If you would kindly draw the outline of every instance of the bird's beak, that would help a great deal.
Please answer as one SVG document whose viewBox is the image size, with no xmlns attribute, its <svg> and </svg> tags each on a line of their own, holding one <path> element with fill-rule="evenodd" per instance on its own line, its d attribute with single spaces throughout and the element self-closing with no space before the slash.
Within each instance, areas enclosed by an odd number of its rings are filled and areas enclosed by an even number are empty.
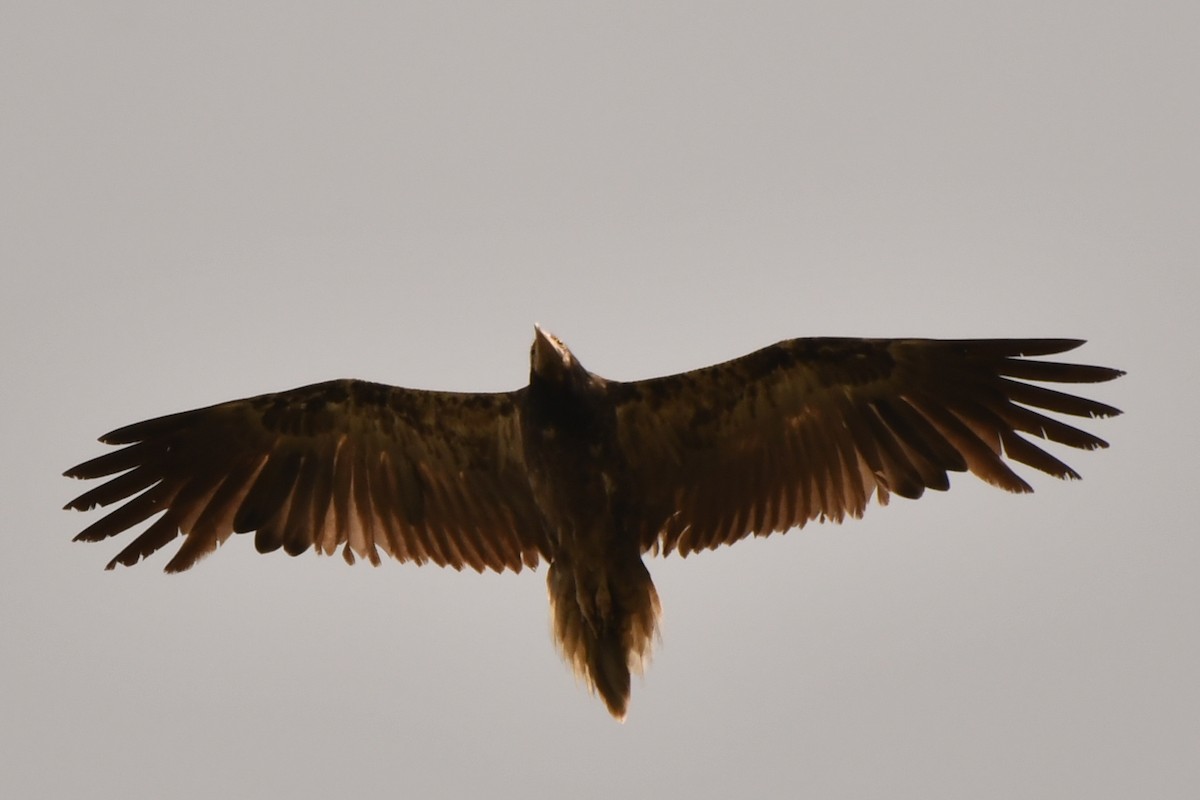
<svg viewBox="0 0 1200 800">
<path fill-rule="evenodd" d="M 560 360 L 554 343 L 539 325 L 535 324 L 535 336 L 532 351 L 533 368 L 535 372 L 544 372 L 552 363 Z"/>
</svg>

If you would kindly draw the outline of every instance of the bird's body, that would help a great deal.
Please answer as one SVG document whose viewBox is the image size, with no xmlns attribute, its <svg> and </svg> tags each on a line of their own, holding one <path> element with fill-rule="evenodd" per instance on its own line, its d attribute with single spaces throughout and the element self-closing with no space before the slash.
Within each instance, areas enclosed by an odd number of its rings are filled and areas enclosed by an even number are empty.
<svg viewBox="0 0 1200 800">
<path fill-rule="evenodd" d="M 380 551 L 402 561 L 517 571 L 545 560 L 555 636 L 564 656 L 621 719 L 627 709 L 631 674 L 648 655 L 657 626 L 659 599 L 642 558 L 647 551 L 690 553 L 820 520 L 859 516 L 873 495 L 883 505 L 892 493 L 917 498 L 925 488 L 948 489 L 947 471 L 969 471 L 1009 492 L 1031 490 L 1004 462 L 1004 456 L 1058 477 L 1078 477 L 1068 466 L 1017 434 L 1022 432 L 1086 450 L 1106 445 L 1102 440 L 1033 409 L 1083 416 L 1117 415 L 1113 407 L 1026 382 L 1096 382 L 1118 377 L 1119 370 L 1027 359 L 1076 348 L 1077 340 L 800 339 L 785 341 L 712 368 L 636 382 L 609 381 L 586 371 L 559 340 L 536 330 L 528 386 L 511 392 L 486 394 L 431 392 L 343 379 L 144 421 L 110 432 L 101 441 L 127 446 L 68 470 L 72 477 L 116 476 L 67 504 L 76 509 L 129 500 L 76 537 L 95 542 L 161 514 L 108 565 L 136 563 L 182 534 L 186 537 L 166 570 L 185 570 L 237 532 L 254 532 L 258 551 L 341 553 L 378 563 Z"/>
<path fill-rule="evenodd" d="M 638 521 L 643 513 L 620 446 L 618 423 L 608 381 L 585 370 L 559 341 L 538 332 L 533 349 L 530 383 L 524 396 L 521 415 L 524 452 L 531 490 L 555 554 L 547 579 L 556 635 L 560 648 L 577 673 L 588 677 L 615 716 L 624 717 L 629 694 L 631 666 L 639 667 L 650 648 L 659 610 L 657 594 L 642 560 Z"/>
</svg>

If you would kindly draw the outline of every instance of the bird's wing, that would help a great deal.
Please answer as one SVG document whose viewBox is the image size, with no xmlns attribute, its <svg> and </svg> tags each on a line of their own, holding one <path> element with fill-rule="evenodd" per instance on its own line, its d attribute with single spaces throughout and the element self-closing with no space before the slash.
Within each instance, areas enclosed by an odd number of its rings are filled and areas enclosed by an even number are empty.
<svg viewBox="0 0 1200 800">
<path fill-rule="evenodd" d="M 873 494 L 885 505 L 891 493 L 915 499 L 927 488 L 948 489 L 947 471 L 970 471 L 989 483 L 1017 493 L 1032 489 L 1009 468 L 1004 456 L 1060 478 L 1079 477 L 1070 467 L 1021 436 L 1021 432 L 1085 450 L 1107 446 L 1101 439 L 1038 412 L 1044 410 L 1088 418 L 1121 413 L 1113 407 L 1027 382 L 1089 383 L 1110 380 L 1124 373 L 1114 369 L 1026 359 L 1069 351 L 1083 341 L 1055 339 L 993 340 L 875 340 L 826 338 L 785 341 L 729 362 L 673 376 L 613 385 L 622 450 L 649 515 L 642 536 L 643 548 L 687 553 L 799 526 L 810 520 L 860 516 Z"/>
<path fill-rule="evenodd" d="M 378 564 L 378 549 L 400 560 L 501 571 L 535 565 L 548 549 L 525 476 L 516 403 L 520 393 L 466 394 L 412 390 L 353 380 L 340 380 L 221 404 L 137 423 L 108 433 L 100 441 L 125 446 L 68 470 L 65 475 L 80 478 L 114 477 L 70 502 L 68 508 L 87 509 L 133 498 L 79 533 L 77 540 L 96 541 L 118 534 L 165 511 L 108 565 L 132 565 L 183 534 L 184 542 L 165 568 L 170 572 L 185 570 L 237 532 L 257 531 L 254 542 L 261 553 L 280 549 L 295 555 L 312 548 L 329 555 L 340 547 L 348 562 L 358 555 Z"/>
</svg>

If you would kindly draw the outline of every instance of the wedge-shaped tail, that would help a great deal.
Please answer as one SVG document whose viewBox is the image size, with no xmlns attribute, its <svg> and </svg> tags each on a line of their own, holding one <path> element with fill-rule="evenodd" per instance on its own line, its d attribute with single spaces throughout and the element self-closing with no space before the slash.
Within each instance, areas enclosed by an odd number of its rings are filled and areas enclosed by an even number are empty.
<svg viewBox="0 0 1200 800">
<path fill-rule="evenodd" d="M 631 691 L 631 672 L 641 673 L 650 655 L 660 615 L 660 603 L 649 573 L 640 558 L 632 557 L 615 568 L 598 573 L 576 569 L 565 561 L 552 564 L 547 578 L 555 638 L 563 656 L 571 665 L 577 676 L 584 678 L 591 689 L 600 695 L 612 715 L 620 721 L 625 718 Z"/>
</svg>

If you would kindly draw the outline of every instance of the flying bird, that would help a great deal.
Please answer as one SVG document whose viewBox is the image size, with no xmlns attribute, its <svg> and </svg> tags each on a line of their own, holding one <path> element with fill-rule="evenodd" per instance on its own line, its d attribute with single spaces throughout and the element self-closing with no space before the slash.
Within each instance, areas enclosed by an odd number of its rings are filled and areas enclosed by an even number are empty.
<svg viewBox="0 0 1200 800">
<path fill-rule="evenodd" d="M 563 656 L 620 720 L 629 703 L 631 670 L 640 671 L 656 632 L 661 605 L 642 556 L 653 552 L 684 555 L 821 521 L 860 517 L 872 497 L 883 506 L 892 494 L 910 498 L 950 487 L 947 473 L 967 471 L 1011 493 L 1032 491 L 1005 459 L 1060 478 L 1078 478 L 1078 473 L 1021 434 L 1085 450 L 1106 447 L 1106 441 L 1040 412 L 1104 418 L 1121 413 L 1111 406 L 1037 384 L 1105 382 L 1124 374 L 1116 369 L 1028 358 L 1063 353 L 1084 343 L 1073 339 L 986 339 L 972 340 L 803 338 L 784 341 L 727 362 L 681 374 L 630 382 L 608 380 L 586 370 L 561 341 L 535 326 L 528 386 L 502 393 L 457 393 L 403 388 L 356 380 L 336 380 L 155 418 L 113 430 L 99 441 L 123 446 L 66 471 L 71 478 L 109 478 L 66 505 L 81 510 L 128 501 L 79 532 L 76 540 L 103 541 L 160 514 L 107 565 L 132 565 L 183 536 L 165 571 L 185 571 L 236 533 L 253 533 L 257 551 L 336 553 L 378 564 L 381 552 L 400 561 L 516 572 L 545 563 L 554 634 Z"/>
</svg>

